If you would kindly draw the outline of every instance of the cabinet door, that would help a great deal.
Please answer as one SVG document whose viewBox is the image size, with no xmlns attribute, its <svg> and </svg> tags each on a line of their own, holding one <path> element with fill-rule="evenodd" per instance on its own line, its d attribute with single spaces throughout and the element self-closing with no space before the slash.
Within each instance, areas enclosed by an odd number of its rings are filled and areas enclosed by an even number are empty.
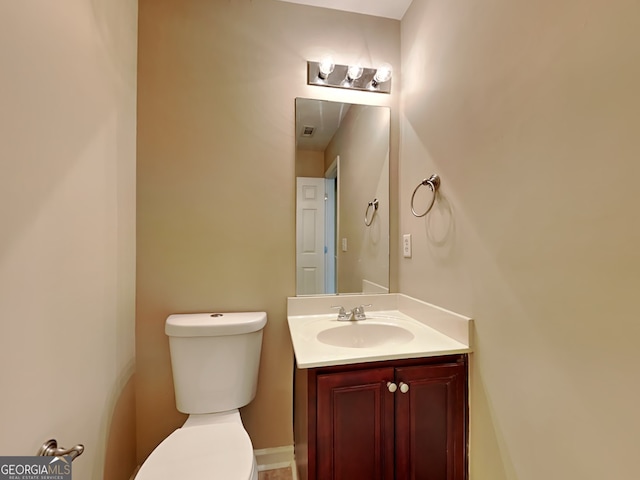
<svg viewBox="0 0 640 480">
<path fill-rule="evenodd" d="M 451 363 L 449 364 L 400 368 L 396 369 L 396 378 L 399 388 L 396 394 L 396 436 L 397 479 L 410 480 L 466 480 L 467 463 L 466 456 L 466 391 L 466 364 Z"/>
<path fill-rule="evenodd" d="M 393 382 L 394 368 L 377 368 L 377 369 L 317 375 L 317 480 L 392 480 L 394 476 L 394 394 L 387 389 L 387 381 Z"/>
</svg>

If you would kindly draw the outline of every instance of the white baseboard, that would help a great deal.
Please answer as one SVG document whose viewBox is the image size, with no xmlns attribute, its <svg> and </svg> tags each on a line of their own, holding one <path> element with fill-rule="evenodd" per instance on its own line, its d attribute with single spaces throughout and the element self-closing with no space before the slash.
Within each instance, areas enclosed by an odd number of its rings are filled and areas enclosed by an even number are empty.
<svg viewBox="0 0 640 480">
<path fill-rule="evenodd" d="M 291 464 L 294 460 L 294 448 L 292 444 L 291 446 L 274 447 L 270 448 L 254 450 L 259 471 L 280 468 L 285 468 Z"/>
<path fill-rule="evenodd" d="M 274 469 L 291 467 L 294 475 L 294 480 L 296 477 L 295 473 L 294 449 L 293 444 L 289 446 L 285 446 L 254 450 L 255 455 L 258 467 L 258 471 L 272 470 Z"/>
</svg>

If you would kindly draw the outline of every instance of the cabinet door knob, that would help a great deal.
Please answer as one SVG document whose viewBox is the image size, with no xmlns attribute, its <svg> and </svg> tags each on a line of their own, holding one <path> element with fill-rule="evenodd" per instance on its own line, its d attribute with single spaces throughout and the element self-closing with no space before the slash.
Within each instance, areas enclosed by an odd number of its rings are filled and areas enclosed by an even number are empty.
<svg viewBox="0 0 640 480">
<path fill-rule="evenodd" d="M 395 383 L 391 382 L 387 382 L 387 387 L 389 391 L 389 392 L 393 393 L 397 390 L 397 386 Z"/>
<path fill-rule="evenodd" d="M 409 390 L 409 385 L 403 382 L 400 382 L 400 391 L 403 393 L 407 393 Z"/>
</svg>

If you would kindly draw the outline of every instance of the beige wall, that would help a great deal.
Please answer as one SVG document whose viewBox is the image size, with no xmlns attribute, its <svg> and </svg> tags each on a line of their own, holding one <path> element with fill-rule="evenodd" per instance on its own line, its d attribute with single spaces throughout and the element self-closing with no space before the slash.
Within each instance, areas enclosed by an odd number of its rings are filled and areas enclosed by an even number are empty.
<svg viewBox="0 0 640 480">
<path fill-rule="evenodd" d="M 415 0 L 402 21 L 402 108 L 400 158 L 400 232 L 413 234 L 413 259 L 400 259 L 399 291 L 476 318 L 476 347 L 472 375 L 471 470 L 473 480 L 546 480 L 636 478 L 640 426 L 637 346 L 640 330 L 637 311 L 640 264 L 639 179 L 640 173 L 640 94 L 640 3 L 627 1 L 572 0 L 561 2 L 520 2 L 493 0 L 487 2 Z M 433 213 L 422 220 L 411 216 L 408 199 L 416 183 L 433 172 L 442 175 L 442 191 Z"/>
<path fill-rule="evenodd" d="M 185 418 L 175 410 L 167 339 L 164 334 L 164 321 L 170 312 L 264 310 L 268 313 L 257 398 L 241 414 L 256 449 L 292 444 L 292 378 L 293 358 L 286 321 L 286 297 L 295 294 L 295 131 L 294 98 L 302 97 L 391 106 L 397 96 L 306 86 L 306 61 L 320 58 L 328 50 L 339 64 L 358 61 L 371 66 L 386 61 L 399 66 L 399 22 L 268 0 L 249 0 L 204 2 L 193 0 L 142 0 L 139 15 L 138 130 L 137 371 L 138 454 L 140 461 Z"/>
<path fill-rule="evenodd" d="M 472 381 L 472 479 L 497 479 L 633 478 L 640 420 L 634 408 L 640 401 L 634 350 L 640 324 L 633 312 L 640 268 L 637 179 L 639 112 L 640 7 L 634 2 L 567 1 L 561 4 L 494 1 L 482 3 L 415 0 L 402 23 L 403 89 L 399 219 L 392 213 L 392 276 L 400 291 L 475 317 L 477 332 Z M 138 286 L 138 452 L 140 460 L 183 419 L 174 411 L 167 345 L 162 329 L 165 316 L 174 311 L 264 309 L 269 313 L 258 398 L 242 414 L 257 448 L 291 443 L 291 356 L 285 321 L 285 296 L 294 294 L 294 97 L 299 96 L 395 106 L 399 74 L 391 96 L 306 87 L 304 62 L 331 50 L 338 62 L 399 63 L 399 23 L 265 0 L 217 2 L 143 0 L 140 16 Z M 4 320 L 0 344 L 0 380 L 6 393 L 0 403 L 1 454 L 29 455 L 51 436 L 66 446 L 83 442 L 88 450 L 74 463 L 75 477 L 126 479 L 133 465 L 133 283 L 136 3 L 75 0 L 62 10 L 49 2 L 5 2 L 0 6 L 1 122 L 0 208 L 4 234 L 0 238 L 0 314 Z M 411 216 L 408 197 L 418 181 L 436 171 L 444 183 L 434 212 L 422 220 Z M 401 259 L 396 236 L 413 233 L 413 259 Z M 49 361 L 63 371 L 62 377 L 42 372 Z M 257 65 L 259 80 L 243 70 Z M 392 156 L 392 201 L 396 196 Z M 392 127 L 392 152 L 399 141 Z"/>
<path fill-rule="evenodd" d="M 640 126 L 638 3 L 582 1 L 525 4 L 494 0 L 483 4 L 416 0 L 402 22 L 403 89 L 399 219 L 392 213 L 392 279 L 398 277 L 397 290 L 475 317 L 477 332 L 472 381 L 472 479 L 493 480 L 634 478 L 640 420 L 635 408 L 640 401 L 634 350 L 640 327 L 634 311 L 640 261 L 635 180 L 639 175 L 637 132 Z M 140 459 L 183 419 L 174 411 L 167 346 L 161 323 L 173 311 L 263 309 L 269 313 L 258 398 L 243 414 L 256 448 L 291 443 L 291 351 L 284 321 L 286 296 L 294 294 L 294 97 L 299 96 L 395 106 L 399 74 L 391 96 L 306 87 L 304 63 L 330 49 L 338 61 L 399 62 L 399 23 L 264 0 L 215 2 L 142 1 L 140 17 L 139 221 L 138 340 L 138 451 Z M 6 393 L 0 404 L 1 454 L 29 455 L 51 436 L 66 446 L 83 442 L 88 450 L 74 463 L 75 477 L 125 479 L 133 467 L 133 309 L 136 2 L 73 1 L 61 9 L 49 2 L 5 2 L 0 6 L 1 124 L 0 209 L 4 233 L 0 238 L 1 382 Z M 408 197 L 418 181 L 436 171 L 444 184 L 434 212 L 422 220 L 411 216 Z M 413 233 L 413 259 L 402 259 L 395 236 Z M 49 361 L 63 371 L 62 377 L 42 372 Z M 242 68 L 256 64 L 263 77 L 254 79 Z M 392 152 L 399 141 L 392 127 Z M 392 199 L 397 196 L 392 167 Z"/>
<path fill-rule="evenodd" d="M 295 157 L 295 177 L 311 177 L 324 178 L 325 171 L 324 164 L 324 155 L 322 151 L 302 150 L 296 148 Z"/>
<path fill-rule="evenodd" d="M 134 352 L 136 38 L 137 1 L 77 0 L 63 3 L 35 0 L 26 2 L 0 1 L 0 184 L 0 318 L 3 326 L 0 336 L 0 455 L 33 455 L 46 439 L 56 438 L 64 448 L 83 443 L 86 452 L 73 463 L 74 479 L 128 480 L 135 464 L 134 399 L 130 381 L 133 372 Z M 120 445 L 120 453 L 109 445 Z"/>
<path fill-rule="evenodd" d="M 338 267 L 337 284 L 339 293 L 355 293 L 363 291 L 363 279 L 388 288 L 389 282 L 389 153 L 390 113 L 388 108 L 363 105 L 354 105 L 349 109 L 336 133 L 325 150 L 325 164 L 331 164 L 339 155 L 338 196 L 337 260 Z M 368 203 L 378 198 L 378 208 L 374 215 L 373 206 L 369 213 L 371 223 L 370 227 L 365 226 L 364 219 Z M 343 238 L 347 240 L 347 252 L 342 251 L 341 242 Z"/>
</svg>

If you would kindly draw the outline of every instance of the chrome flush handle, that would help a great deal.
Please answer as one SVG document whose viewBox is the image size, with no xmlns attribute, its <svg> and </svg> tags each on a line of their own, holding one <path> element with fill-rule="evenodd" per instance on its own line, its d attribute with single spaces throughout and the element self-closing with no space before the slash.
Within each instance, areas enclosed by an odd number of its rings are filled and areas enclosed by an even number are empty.
<svg viewBox="0 0 640 480">
<path fill-rule="evenodd" d="M 42 445 L 36 454 L 38 456 L 54 456 L 58 457 L 67 456 L 71 456 L 72 461 L 83 453 L 84 447 L 81 443 L 71 448 L 67 449 L 60 447 L 58 447 L 56 439 L 50 439 Z"/>
</svg>

